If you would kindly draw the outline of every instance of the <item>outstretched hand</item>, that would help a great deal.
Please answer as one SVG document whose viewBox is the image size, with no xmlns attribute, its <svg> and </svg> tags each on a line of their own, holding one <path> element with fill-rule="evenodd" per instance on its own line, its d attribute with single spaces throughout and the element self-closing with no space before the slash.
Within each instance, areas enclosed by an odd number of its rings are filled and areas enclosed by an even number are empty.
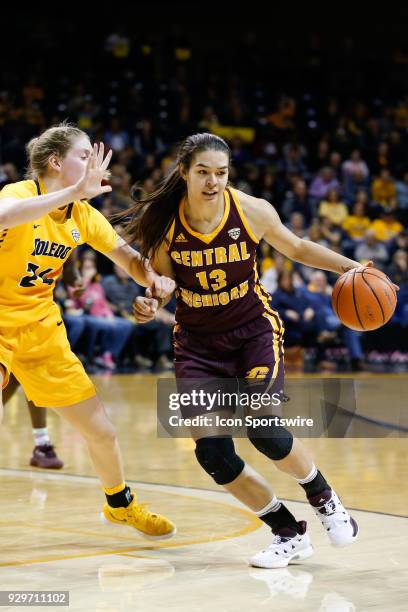
<svg viewBox="0 0 408 612">
<path fill-rule="evenodd" d="M 75 199 L 91 199 L 103 193 L 107 193 L 112 191 L 112 187 L 109 185 L 102 185 L 105 173 L 111 160 L 112 154 L 111 149 L 104 158 L 104 147 L 103 143 L 98 144 L 100 145 L 94 144 L 93 151 L 88 160 L 84 175 L 81 178 L 74 186 L 75 192 Z"/>
</svg>

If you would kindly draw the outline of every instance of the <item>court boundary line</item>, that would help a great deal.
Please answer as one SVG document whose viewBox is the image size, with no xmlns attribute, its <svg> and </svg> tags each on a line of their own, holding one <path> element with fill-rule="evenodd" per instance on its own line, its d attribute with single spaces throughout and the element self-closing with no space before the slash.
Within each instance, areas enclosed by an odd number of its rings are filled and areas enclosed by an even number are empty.
<svg viewBox="0 0 408 612">
<path fill-rule="evenodd" d="M 57 472 L 53 473 L 45 472 L 40 469 L 36 470 L 20 468 L 10 468 L 0 467 L 0 472 L 5 471 L 10 473 L 15 472 L 22 474 L 31 474 L 40 475 L 48 479 L 58 479 L 58 477 L 62 477 L 94 480 L 97 481 L 97 477 L 89 475 L 81 475 L 63 472 Z M 170 484 L 137 480 L 128 480 L 127 482 L 136 486 L 139 484 L 150 486 L 157 486 L 200 491 L 204 491 L 212 493 L 220 493 L 224 495 L 230 495 L 230 492 L 224 490 L 210 489 L 203 487 L 196 487 L 185 485 Z M 408 514 L 404 515 L 381 511 L 370 510 L 347 506 L 348 510 L 399 518 L 408 518 Z M 308 501 L 279 497 L 280 501 L 309 505 Z M 242 509 L 250 512 L 252 512 L 244 508 Z M 232 506 L 235 508 L 240 508 L 237 506 Z"/>
<path fill-rule="evenodd" d="M 263 524 L 261 520 L 248 509 L 222 501 L 207 499 L 217 504 L 235 510 L 246 517 L 250 524 L 227 535 L 220 535 L 191 538 L 181 542 L 175 541 L 168 542 L 162 540 L 146 542 L 142 540 L 140 545 L 134 545 L 129 548 L 70 554 L 33 559 L 19 560 L 8 562 L 0 562 L 0 568 L 9 567 L 19 567 L 37 564 L 64 561 L 71 559 L 88 558 L 115 555 L 122 555 L 133 552 L 179 548 L 201 544 L 208 544 L 242 537 L 254 532 L 261 528 Z M 61 473 L 46 473 L 29 470 L 6 468 L 0 468 L 0 473 L 5 472 L 23 477 L 28 474 L 40 476 L 44 480 L 55 481 L 68 480 L 74 481 L 99 480 L 95 477 L 84 475 L 76 475 Z M 79 532 L 76 530 L 52 527 L 45 525 L 35 525 L 27 523 L 27 527 L 36 527 L 40 529 L 65 533 Z M 145 483 L 138 481 L 128 480 L 129 484 L 146 486 L 148 488 L 160 487 L 173 489 L 173 485 L 160 485 L 152 483 Z M 104 536 L 108 539 L 124 540 L 128 541 L 129 537 L 107 534 Z M 182 498 L 194 499 L 199 502 L 200 498 L 180 492 L 175 494 Z M 87 535 L 86 531 L 78 534 L 93 537 L 100 535 L 91 532 Z M 195 490 L 188 487 L 183 487 L 188 491 Z M 217 491 L 206 490 L 209 492 L 217 494 Z"/>
</svg>

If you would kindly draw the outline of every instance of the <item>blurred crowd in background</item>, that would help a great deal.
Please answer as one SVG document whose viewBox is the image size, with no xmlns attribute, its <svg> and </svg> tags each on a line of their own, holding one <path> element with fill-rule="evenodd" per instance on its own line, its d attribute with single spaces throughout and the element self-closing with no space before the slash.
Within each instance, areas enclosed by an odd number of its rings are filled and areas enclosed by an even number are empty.
<svg viewBox="0 0 408 612">
<path fill-rule="evenodd" d="M 344 38 L 332 57 L 320 37 L 311 35 L 303 55 L 290 62 L 289 44 L 280 48 L 281 64 L 262 54 L 251 31 L 242 35 L 239 44 L 226 40 L 223 57 L 216 56 L 224 50 L 214 42 L 214 52 L 206 52 L 177 29 L 165 44 L 150 36 L 134 35 L 121 26 L 92 41 L 91 48 L 105 68 L 102 77 L 87 60 L 70 66 L 62 61 L 63 70 L 49 80 L 45 64 L 37 56 L 26 71 L 4 70 L 0 92 L 0 186 L 23 178 L 26 164 L 24 145 L 34 135 L 66 118 L 87 132 L 92 140 L 102 141 L 114 151 L 111 167 L 112 192 L 91 202 L 108 218 L 130 207 L 130 187 L 137 181 L 142 194 L 152 192 L 176 163 L 176 143 L 196 131 L 209 131 L 226 138 L 232 150 L 231 184 L 238 189 L 272 203 L 289 229 L 300 237 L 314 241 L 364 263 L 370 260 L 400 286 L 397 310 L 390 324 L 376 332 L 361 334 L 344 328 L 332 312 L 330 295 L 336 276 L 291 262 L 262 242 L 259 247 L 259 274 L 286 326 L 287 366 L 308 370 L 397 370 L 408 369 L 408 93 L 403 89 L 408 57 L 403 48 L 393 48 L 386 65 L 364 56 L 353 38 Z M 171 334 L 175 307 L 174 300 L 147 326 L 136 325 L 132 315 L 132 300 L 144 291 L 102 256 L 81 247 L 78 262 L 87 290 L 79 297 L 61 283 L 55 294 L 63 310 L 71 343 L 89 369 L 162 371 L 172 368 Z M 361 71 L 371 74 L 370 86 L 360 87 Z M 375 89 L 375 76 L 384 76 Z M 282 63 L 289 68 L 283 76 Z M 46 39 L 51 51 L 53 39 Z M 302 77 L 290 84 L 299 73 Z"/>
</svg>

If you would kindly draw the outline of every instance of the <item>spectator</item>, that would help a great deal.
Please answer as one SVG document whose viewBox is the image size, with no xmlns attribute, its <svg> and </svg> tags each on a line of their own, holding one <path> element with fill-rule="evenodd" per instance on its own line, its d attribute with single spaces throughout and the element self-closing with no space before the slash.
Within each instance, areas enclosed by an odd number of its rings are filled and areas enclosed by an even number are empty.
<svg viewBox="0 0 408 612">
<path fill-rule="evenodd" d="M 391 264 L 387 267 L 386 271 L 388 276 L 392 279 L 392 281 L 401 287 L 408 286 L 408 255 L 407 251 L 399 249 L 394 253 Z"/>
<path fill-rule="evenodd" d="M 137 130 L 133 142 L 133 147 L 135 151 L 140 157 L 144 157 L 149 154 L 156 156 L 161 155 L 165 149 L 163 141 L 159 136 L 154 133 L 152 124 L 150 120 L 144 117 L 137 126 Z"/>
<path fill-rule="evenodd" d="M 77 309 L 81 309 L 84 313 L 88 338 L 87 351 L 87 357 L 89 364 L 93 360 L 95 364 L 99 365 L 108 370 L 114 370 L 121 352 L 128 340 L 132 331 L 133 324 L 128 320 L 115 316 L 106 298 L 105 293 L 98 274 L 95 255 L 91 250 L 84 254 L 81 266 L 81 272 L 85 290 L 81 296 L 75 297 L 71 290 L 71 298 L 74 305 Z M 100 355 L 93 359 L 98 339 L 100 346 Z"/>
<path fill-rule="evenodd" d="M 342 156 L 338 151 L 334 151 L 330 153 L 329 163 L 329 167 L 331 167 L 333 171 L 336 178 L 339 179 L 341 178 Z"/>
<path fill-rule="evenodd" d="M 399 209 L 406 211 L 408 211 L 408 172 L 404 172 L 402 180 L 396 182 L 396 190 L 397 204 Z"/>
<path fill-rule="evenodd" d="M 338 251 L 340 250 L 341 241 L 343 237 L 343 233 L 340 227 L 333 224 L 331 220 L 327 217 L 322 217 L 320 224 L 320 229 L 321 235 L 327 242 L 327 243 L 331 249 Z"/>
<path fill-rule="evenodd" d="M 129 144 L 129 135 L 127 131 L 123 129 L 120 122 L 118 118 L 112 118 L 110 124 L 110 128 L 105 131 L 104 138 L 104 143 L 115 152 L 119 152 L 125 149 Z"/>
<path fill-rule="evenodd" d="M 318 174 L 313 180 L 310 186 L 309 193 L 314 198 L 319 202 L 328 196 L 329 191 L 334 189 L 338 191 L 340 186 L 339 182 L 335 176 L 332 168 L 328 167 L 325 167 L 320 170 Z"/>
<path fill-rule="evenodd" d="M 349 176 L 353 177 L 357 173 L 361 175 L 365 178 L 369 176 L 369 170 L 366 162 L 361 159 L 361 154 L 358 149 L 354 149 L 351 154 L 350 158 L 342 164 L 342 169 L 343 179 Z"/>
<path fill-rule="evenodd" d="M 271 171 L 267 170 L 264 175 L 261 181 L 259 197 L 268 201 L 273 204 L 274 204 L 277 198 L 275 184 L 275 174 Z"/>
<path fill-rule="evenodd" d="M 327 195 L 327 200 L 323 200 L 320 204 L 319 209 L 319 217 L 323 218 L 327 218 L 331 221 L 333 225 L 338 226 L 342 226 L 344 222 L 348 215 L 348 208 L 343 202 L 339 201 L 338 195 L 338 191 L 335 189 L 331 189 Z"/>
<path fill-rule="evenodd" d="M 282 215 L 285 220 L 289 219 L 292 214 L 296 212 L 300 213 L 304 216 L 306 225 L 309 225 L 313 215 L 312 203 L 309 197 L 307 187 L 305 181 L 301 180 L 297 180 L 294 185 L 293 192 L 288 193 L 283 203 L 281 210 Z"/>
<path fill-rule="evenodd" d="M 306 233 L 304 216 L 300 212 L 295 212 L 291 214 L 289 222 L 286 225 L 294 234 L 303 239 Z"/>
<path fill-rule="evenodd" d="M 314 321 L 315 315 L 313 308 L 311 308 L 304 292 L 295 287 L 293 281 L 293 272 L 288 270 L 283 270 L 279 272 L 277 280 L 277 288 L 273 295 L 273 307 L 277 309 L 285 325 L 285 345 L 290 347 L 295 346 L 309 344 L 311 337 L 314 337 L 315 327 Z"/>
<path fill-rule="evenodd" d="M 365 265 L 369 261 L 373 261 L 375 267 L 383 269 L 389 258 L 389 255 L 385 245 L 377 240 L 374 232 L 372 229 L 368 229 L 365 234 L 364 241 L 359 245 L 357 247 L 355 251 L 355 256 L 356 260 Z"/>
<path fill-rule="evenodd" d="M 364 369 L 364 355 L 361 344 L 361 334 L 343 326 L 335 315 L 331 305 L 331 297 L 332 289 L 328 283 L 326 274 L 322 271 L 314 271 L 311 276 L 307 289 L 304 290 L 305 296 L 314 312 L 316 329 L 318 354 L 317 353 L 318 368 L 322 370 L 328 368 L 333 370 L 333 364 L 328 363 L 325 359 L 325 349 L 340 339 L 344 341 L 349 353 L 351 369 L 355 371 Z"/>
<path fill-rule="evenodd" d="M 327 140 L 324 139 L 318 142 L 317 151 L 309 156 L 308 165 L 309 170 L 315 173 L 319 171 L 323 167 L 329 165 L 330 159 L 330 146 Z"/>
<path fill-rule="evenodd" d="M 390 207 L 395 208 L 397 203 L 396 194 L 396 184 L 388 168 L 383 168 L 380 173 L 380 176 L 374 179 L 372 186 L 372 198 L 375 203 L 384 207 Z"/>
<path fill-rule="evenodd" d="M 354 173 L 346 175 L 342 186 L 344 199 L 350 205 L 357 197 L 358 193 L 362 192 L 368 194 L 370 189 L 370 183 L 369 176 L 367 176 L 360 169 L 356 169 Z"/>
<path fill-rule="evenodd" d="M 392 208 L 385 208 L 382 212 L 380 219 L 374 220 L 371 224 L 371 228 L 377 240 L 385 242 L 388 242 L 403 230 L 403 226 L 396 220 L 394 212 Z"/>
<path fill-rule="evenodd" d="M 347 216 L 343 223 L 343 229 L 351 240 L 355 241 L 359 241 L 363 240 L 366 232 L 370 225 L 370 218 L 366 215 L 364 202 L 360 199 L 354 204 L 352 214 Z"/>
<path fill-rule="evenodd" d="M 369 164 L 372 174 L 379 175 L 383 169 L 387 169 L 390 167 L 389 146 L 387 142 L 382 142 L 377 145 L 376 152 L 372 158 Z"/>
<path fill-rule="evenodd" d="M 278 252 L 275 252 L 273 263 L 264 273 L 261 278 L 261 283 L 271 295 L 276 291 L 278 284 L 278 279 L 280 272 L 286 269 L 290 269 L 289 267 L 291 263 L 283 255 Z"/>
<path fill-rule="evenodd" d="M 143 325 L 136 325 L 133 315 L 132 306 L 135 299 L 139 296 L 144 295 L 145 289 L 137 285 L 126 273 L 123 269 L 118 266 L 114 265 L 114 273 L 105 277 L 102 282 L 106 297 L 113 313 L 133 323 L 132 335 L 128 342 L 132 349 L 132 354 L 135 364 L 141 367 L 150 367 L 154 365 L 156 372 L 171 369 L 172 365 L 168 358 L 172 351 L 171 341 L 172 337 L 171 327 L 174 322 L 174 315 L 163 308 L 158 311 L 155 320 Z M 148 344 L 149 348 L 146 354 L 141 350 L 141 346 Z M 151 355 L 153 360 L 148 359 Z"/>
<path fill-rule="evenodd" d="M 279 171 L 286 175 L 295 174 L 303 178 L 307 178 L 308 174 L 307 168 L 302 159 L 302 153 L 300 147 L 293 145 L 284 148 L 284 157 L 279 161 L 277 166 Z"/>
</svg>

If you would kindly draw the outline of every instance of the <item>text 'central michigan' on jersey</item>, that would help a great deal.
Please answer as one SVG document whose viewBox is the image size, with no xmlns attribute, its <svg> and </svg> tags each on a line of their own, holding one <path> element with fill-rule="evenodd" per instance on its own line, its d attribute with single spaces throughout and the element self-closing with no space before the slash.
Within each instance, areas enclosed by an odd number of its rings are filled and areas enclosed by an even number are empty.
<svg viewBox="0 0 408 612">
<path fill-rule="evenodd" d="M 218 227 L 209 234 L 202 234 L 189 227 L 184 211 L 184 199 L 180 204 L 178 212 L 169 234 L 169 252 L 175 273 L 177 305 L 176 312 L 176 321 L 188 330 L 204 333 L 211 333 L 231 330 L 263 315 L 277 316 L 268 304 L 269 295 L 259 282 L 256 266 L 256 250 L 258 242 L 246 219 L 235 190 L 229 188 L 224 191 L 224 215 Z"/>
<path fill-rule="evenodd" d="M 22 224 L 9 229 L 0 230 L 0 327 L 17 327 L 26 325 L 45 318 L 53 304 L 53 292 L 56 280 L 61 274 L 63 265 L 75 248 L 83 243 L 87 243 L 100 252 L 106 253 L 114 249 L 117 243 L 117 234 L 103 215 L 86 202 L 78 201 L 62 209 L 58 209 L 34 221 Z M 42 181 L 26 180 L 5 186 L 0 193 L 0 208 L 2 199 L 11 198 L 22 199 L 29 198 L 46 193 Z"/>
</svg>

